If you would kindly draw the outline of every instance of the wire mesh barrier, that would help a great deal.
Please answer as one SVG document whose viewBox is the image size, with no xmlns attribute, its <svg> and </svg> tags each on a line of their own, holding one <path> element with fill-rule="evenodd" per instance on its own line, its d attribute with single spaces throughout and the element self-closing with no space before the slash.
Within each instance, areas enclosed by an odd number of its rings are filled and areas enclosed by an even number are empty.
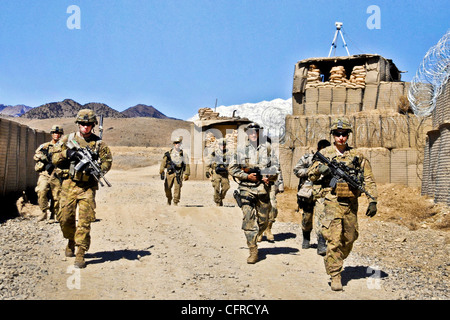
<svg viewBox="0 0 450 320">
<path fill-rule="evenodd" d="M 32 157 L 39 145 L 50 140 L 51 138 L 49 133 L 35 130 L 27 126 L 0 117 L 0 201 L 14 200 L 15 196 L 20 195 L 24 192 L 33 192 L 36 185 L 38 174 L 34 171 L 35 163 Z"/>
</svg>

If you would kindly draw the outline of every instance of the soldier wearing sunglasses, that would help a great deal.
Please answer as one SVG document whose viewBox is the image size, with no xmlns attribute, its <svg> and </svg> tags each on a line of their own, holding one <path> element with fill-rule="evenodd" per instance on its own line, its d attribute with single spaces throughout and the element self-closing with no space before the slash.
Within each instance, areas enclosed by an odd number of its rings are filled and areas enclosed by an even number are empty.
<svg viewBox="0 0 450 320">
<path fill-rule="evenodd" d="M 330 168 L 319 161 L 315 161 L 308 171 L 309 180 L 314 181 L 321 179 L 325 190 L 324 207 L 324 214 L 321 222 L 323 235 L 327 242 L 327 249 L 324 259 L 326 271 L 331 278 L 331 290 L 336 291 L 342 291 L 341 275 L 344 260 L 350 254 L 354 242 L 358 237 L 358 224 L 357 220 L 358 204 L 358 198 L 362 193 L 351 187 L 344 181 L 338 181 L 335 187 L 330 187 L 331 175 Z M 377 189 L 369 160 L 362 154 L 347 144 L 349 136 L 352 131 L 352 126 L 347 118 L 338 118 L 332 123 L 330 132 L 334 141 L 332 145 L 321 150 L 322 154 L 331 161 L 335 160 L 339 163 L 343 163 L 361 181 L 362 179 L 365 189 L 374 197 L 370 200 L 366 215 L 373 218 L 377 211 Z"/>
</svg>

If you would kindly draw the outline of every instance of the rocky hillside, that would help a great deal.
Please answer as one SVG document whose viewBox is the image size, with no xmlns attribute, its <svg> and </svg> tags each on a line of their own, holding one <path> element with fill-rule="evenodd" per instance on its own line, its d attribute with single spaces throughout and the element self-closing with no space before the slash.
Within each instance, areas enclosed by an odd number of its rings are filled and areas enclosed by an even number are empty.
<svg viewBox="0 0 450 320">
<path fill-rule="evenodd" d="M 30 110 L 33 108 L 28 106 L 22 105 L 14 105 L 16 106 L 6 105 L 0 104 L 0 114 L 7 116 L 16 117 L 18 117 Z"/>
<path fill-rule="evenodd" d="M 131 118 L 140 117 L 148 117 L 162 119 L 170 119 L 172 118 L 168 117 L 156 109 L 152 106 L 150 106 L 142 104 L 138 104 L 137 106 L 131 107 L 127 109 L 122 112 L 121 113 L 127 117 Z"/>
<path fill-rule="evenodd" d="M 126 116 L 104 104 L 100 103 L 89 103 L 82 105 L 75 101 L 70 99 L 66 99 L 61 102 L 56 102 L 48 103 L 32 109 L 27 112 L 21 116 L 26 118 L 33 119 L 63 118 L 66 117 L 75 117 L 79 110 L 88 108 L 93 110 L 98 115 L 103 115 L 104 117 L 121 118 L 125 118 Z"/>
</svg>

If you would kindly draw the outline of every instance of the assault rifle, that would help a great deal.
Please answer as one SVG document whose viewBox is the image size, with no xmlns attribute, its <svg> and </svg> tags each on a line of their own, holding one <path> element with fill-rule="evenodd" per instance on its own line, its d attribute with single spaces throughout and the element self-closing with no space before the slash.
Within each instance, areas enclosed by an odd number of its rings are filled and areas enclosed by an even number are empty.
<svg viewBox="0 0 450 320">
<path fill-rule="evenodd" d="M 43 149 L 42 147 L 41 152 L 45 155 L 47 163 L 47 165 L 46 163 L 44 169 L 51 175 L 55 167 L 52 162 L 52 153 L 50 153 L 48 149 Z"/>
<path fill-rule="evenodd" d="M 89 147 L 83 148 L 73 139 L 67 142 L 67 146 L 71 149 L 77 150 L 77 154 L 79 161 L 74 168 L 75 172 L 83 170 L 88 171 L 99 183 L 103 187 L 104 185 L 101 180 L 102 178 L 109 188 L 112 186 L 109 182 L 105 177 L 102 171 L 98 160 L 94 160 L 95 156 L 93 151 Z"/>
<path fill-rule="evenodd" d="M 242 169 L 245 173 L 250 174 L 255 173 L 257 178 L 258 182 L 261 182 L 263 177 L 262 178 L 261 169 L 257 167 L 243 167 Z"/>
<path fill-rule="evenodd" d="M 350 186 L 355 189 L 356 189 L 365 194 L 372 199 L 375 200 L 375 198 L 367 192 L 359 181 L 353 176 L 349 174 L 350 168 L 343 163 L 338 162 L 334 159 L 331 161 L 323 155 L 318 151 L 314 154 L 313 161 L 317 160 L 325 164 L 329 167 L 331 172 L 332 178 L 330 182 L 330 187 L 334 188 L 340 179 L 345 181 Z"/>
</svg>

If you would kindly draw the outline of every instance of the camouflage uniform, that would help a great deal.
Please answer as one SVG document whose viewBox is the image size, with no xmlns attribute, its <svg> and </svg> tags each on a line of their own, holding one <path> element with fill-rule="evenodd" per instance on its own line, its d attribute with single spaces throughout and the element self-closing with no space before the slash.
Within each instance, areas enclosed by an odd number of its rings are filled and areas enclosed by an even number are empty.
<svg viewBox="0 0 450 320">
<path fill-rule="evenodd" d="M 271 164 L 271 146 L 269 142 L 261 143 L 255 148 L 252 143 L 247 142 L 244 148 L 238 151 L 236 155 L 232 160 L 230 164 L 230 174 L 239 180 L 239 184 L 238 191 L 241 197 L 243 217 L 242 228 L 244 232 L 250 252 L 250 256 L 247 263 L 255 263 L 257 260 L 257 237 L 264 232 L 267 227 L 271 210 L 270 194 L 270 186 L 261 181 L 255 182 L 248 180 L 249 174 L 244 172 L 242 168 L 259 168 L 263 176 L 267 169 Z M 276 173 L 270 177 L 275 181 L 277 177 Z M 250 257 L 256 257 L 254 260 Z"/>
<path fill-rule="evenodd" d="M 68 154 L 69 150 L 67 143 L 70 140 L 75 140 L 81 148 L 89 147 L 97 157 L 97 160 L 100 164 L 101 170 L 104 174 L 110 170 L 112 163 L 112 155 L 108 146 L 96 135 L 92 133 L 88 138 L 84 138 L 79 132 L 75 132 L 68 135 L 63 136 L 54 148 L 53 158 L 53 162 L 60 170 L 60 175 L 63 181 L 62 184 L 60 206 L 61 206 L 60 221 L 60 225 L 64 238 L 69 239 L 69 246 L 72 240 L 83 254 L 90 248 L 90 223 L 95 220 L 95 210 L 96 206 L 95 199 L 96 190 L 98 190 L 98 182 L 89 172 L 86 165 L 81 171 L 75 172 L 74 167 L 78 161 L 71 159 Z M 76 122 L 81 123 L 83 122 L 78 118 L 86 114 L 92 114 L 92 111 L 85 109 L 80 111 Z M 76 224 L 76 211 L 78 205 L 78 224 Z M 93 120 L 90 119 L 85 122 Z"/>
<path fill-rule="evenodd" d="M 225 198 L 226 194 L 230 188 L 230 184 L 228 176 L 228 169 L 231 159 L 230 155 L 226 149 L 223 150 L 219 147 L 209 155 L 206 160 L 206 170 L 205 174 L 208 179 L 211 175 L 211 182 L 214 189 L 214 194 L 213 199 L 217 206 L 223 206 L 223 199 Z M 219 144 L 224 143 L 224 141 L 220 139 Z"/>
<path fill-rule="evenodd" d="M 189 158 L 187 154 L 184 154 L 183 150 L 178 151 L 174 148 L 164 154 L 163 159 L 160 166 L 160 175 L 163 175 L 165 168 L 167 171 L 164 183 L 164 188 L 168 203 L 170 205 L 173 198 L 174 205 L 178 205 L 181 197 L 181 192 L 183 177 L 184 175 L 184 180 L 188 180 L 190 175 L 190 171 Z M 169 156 L 175 166 L 175 172 L 170 168 Z M 181 143 L 181 139 L 179 140 L 175 140 L 174 143 Z M 174 188 L 172 196 L 172 187 Z"/>
<path fill-rule="evenodd" d="M 313 225 L 313 220 L 314 202 L 312 194 L 312 183 L 308 179 L 308 169 L 312 164 L 312 159 L 315 153 L 307 153 L 300 158 L 296 165 L 293 169 L 294 174 L 300 179 L 299 181 L 297 199 L 298 199 L 299 209 L 302 209 L 302 229 L 303 233 L 308 233 L 312 231 Z M 309 187 L 311 194 L 301 194 L 302 187 Z"/>
<path fill-rule="evenodd" d="M 358 224 L 357 220 L 358 204 L 358 199 L 360 192 L 351 188 L 345 183 L 338 183 L 335 188 L 327 187 L 324 188 L 325 195 L 323 203 L 324 209 L 324 215 L 322 219 L 322 231 L 323 235 L 327 241 L 327 250 L 324 260 L 327 273 L 332 277 L 332 290 L 342 290 L 341 284 L 339 289 L 333 289 L 333 278 L 338 279 L 340 285 L 340 276 L 343 266 L 343 261 L 350 253 L 352 249 L 354 241 L 358 238 Z M 335 146 L 333 145 L 319 151 L 326 157 L 331 160 L 336 158 L 336 161 L 345 163 L 348 167 L 359 170 L 362 174 L 364 179 L 364 187 L 376 200 L 370 200 L 376 203 L 377 195 L 377 190 L 370 163 L 361 153 L 346 145 L 343 153 L 338 152 Z M 323 185 L 328 187 L 331 177 L 330 175 L 321 176 L 320 161 L 315 161 L 309 170 L 309 177 L 311 181 L 315 181 L 321 177 L 324 181 Z"/>
<path fill-rule="evenodd" d="M 38 203 L 42 213 L 38 221 L 46 220 L 47 216 L 47 211 L 50 210 L 50 215 L 49 219 L 51 220 L 55 218 L 59 221 L 59 202 L 61 187 L 61 182 L 57 176 L 55 168 L 52 162 L 52 157 L 54 145 L 53 138 L 52 141 L 43 144 L 38 147 L 35 152 L 34 159 L 36 162 L 35 167 L 35 171 L 40 173 L 35 190 L 38 197 Z M 63 133 L 63 130 L 60 126 L 56 125 L 51 128 L 51 133 Z M 50 207 L 48 196 L 50 191 L 51 195 L 51 205 Z"/>
<path fill-rule="evenodd" d="M 310 247 L 310 234 L 313 228 L 317 236 L 317 253 L 320 255 L 325 255 L 326 247 L 325 240 L 321 231 L 321 223 L 323 215 L 323 200 L 324 194 L 322 184 L 323 183 L 322 179 L 318 179 L 313 183 L 308 177 L 308 171 L 313 163 L 314 152 L 308 152 L 300 158 L 293 170 L 294 173 L 299 179 L 297 198 L 299 209 L 302 209 L 302 227 L 303 239 L 302 248 L 306 249 Z M 328 140 L 321 140 L 318 144 L 318 151 L 331 144 Z"/>
</svg>

